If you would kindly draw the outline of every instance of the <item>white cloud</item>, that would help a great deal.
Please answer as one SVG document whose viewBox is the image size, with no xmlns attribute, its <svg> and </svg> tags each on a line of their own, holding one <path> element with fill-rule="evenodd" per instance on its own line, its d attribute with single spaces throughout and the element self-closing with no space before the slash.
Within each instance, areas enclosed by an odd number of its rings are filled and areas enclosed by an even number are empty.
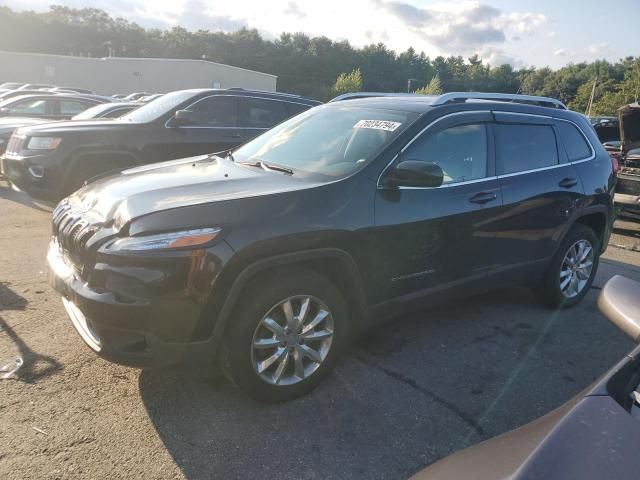
<svg viewBox="0 0 640 480">
<path fill-rule="evenodd" d="M 439 3 L 426 8 L 419 8 L 405 1 L 393 0 L 372 0 L 373 5 L 387 12 L 417 36 L 444 54 L 465 55 L 479 54 L 484 60 L 492 64 L 505 63 L 516 65 L 521 63 L 498 46 L 506 44 L 508 35 L 515 34 L 514 38 L 519 40 L 521 35 L 532 35 L 540 31 L 548 22 L 544 15 L 531 12 L 513 12 L 507 13 L 495 7 L 475 1 L 456 3 Z"/>
<path fill-rule="evenodd" d="M 559 49 L 558 49 L 553 52 L 553 56 L 565 56 L 566 54 L 565 50 L 561 48 Z"/>
<path fill-rule="evenodd" d="M 595 44 L 590 45 L 587 49 L 588 53 L 595 57 L 605 57 L 611 54 L 612 52 L 610 44 L 606 42 Z"/>
<path fill-rule="evenodd" d="M 287 7 L 284 11 L 285 15 L 290 15 L 299 18 L 303 18 L 307 15 L 300 8 L 297 3 L 293 1 L 289 1 Z"/>
</svg>

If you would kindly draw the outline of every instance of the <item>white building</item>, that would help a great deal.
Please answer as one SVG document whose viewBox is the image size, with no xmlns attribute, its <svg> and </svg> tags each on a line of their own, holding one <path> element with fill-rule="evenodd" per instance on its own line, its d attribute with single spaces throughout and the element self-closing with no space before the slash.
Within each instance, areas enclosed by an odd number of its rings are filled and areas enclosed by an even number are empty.
<svg viewBox="0 0 640 480">
<path fill-rule="evenodd" d="M 145 92 L 160 93 L 189 88 L 226 88 L 237 87 L 269 91 L 276 91 L 277 76 L 227 65 L 201 60 L 150 58 L 120 58 L 116 57 L 100 58 L 74 57 L 68 56 L 10 52 L 0 52 L 0 82 L 15 82 L 52 84 L 63 87 L 73 87 L 90 89 L 99 94 L 111 95 L 117 93 Z"/>
</svg>

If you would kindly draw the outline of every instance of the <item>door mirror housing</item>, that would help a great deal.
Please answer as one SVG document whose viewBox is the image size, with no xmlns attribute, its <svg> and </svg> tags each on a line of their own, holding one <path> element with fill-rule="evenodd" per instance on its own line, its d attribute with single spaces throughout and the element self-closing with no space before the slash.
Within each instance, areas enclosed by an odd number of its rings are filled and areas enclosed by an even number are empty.
<svg viewBox="0 0 640 480">
<path fill-rule="evenodd" d="M 194 112 L 190 110 L 179 110 L 174 113 L 173 119 L 173 123 L 178 126 L 185 125 L 193 124 L 196 120 Z"/>
<path fill-rule="evenodd" d="M 638 301 L 638 293 L 640 290 L 640 283 L 620 275 L 616 275 L 609 280 L 602 289 L 598 298 L 598 306 L 601 312 L 614 324 L 629 337 L 636 342 L 640 342 L 640 301 Z"/>
<path fill-rule="evenodd" d="M 401 186 L 410 187 L 434 188 L 442 185 L 444 174 L 440 166 L 436 164 L 422 161 L 412 160 L 406 160 L 399 163 L 388 172 L 384 180 L 384 185 L 390 187 L 397 187 Z"/>
</svg>

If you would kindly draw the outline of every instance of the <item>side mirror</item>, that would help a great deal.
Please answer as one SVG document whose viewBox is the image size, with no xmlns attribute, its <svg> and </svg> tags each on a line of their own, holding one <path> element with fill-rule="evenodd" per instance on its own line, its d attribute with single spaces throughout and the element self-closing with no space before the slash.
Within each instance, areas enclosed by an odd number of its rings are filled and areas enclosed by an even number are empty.
<svg viewBox="0 0 640 480">
<path fill-rule="evenodd" d="M 640 283 L 622 276 L 616 275 L 607 282 L 601 291 L 598 298 L 598 308 L 607 318 L 621 330 L 636 342 L 640 342 L 640 301 L 638 294 L 640 291 Z"/>
<path fill-rule="evenodd" d="M 408 187 L 430 187 L 432 188 L 441 186 L 443 182 L 443 171 L 439 165 L 422 161 L 410 160 L 399 162 L 393 169 L 391 169 L 387 174 L 384 180 L 384 185 L 391 187 L 405 186 Z"/>
<path fill-rule="evenodd" d="M 193 111 L 187 110 L 179 110 L 174 113 L 173 119 L 173 123 L 178 126 L 183 125 L 187 125 L 195 123 L 195 116 Z"/>
</svg>

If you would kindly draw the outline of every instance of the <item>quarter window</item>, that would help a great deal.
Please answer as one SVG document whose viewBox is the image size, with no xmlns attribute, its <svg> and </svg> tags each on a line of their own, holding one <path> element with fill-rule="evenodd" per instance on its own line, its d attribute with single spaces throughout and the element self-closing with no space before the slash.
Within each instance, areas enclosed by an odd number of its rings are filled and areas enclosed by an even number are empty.
<svg viewBox="0 0 640 480">
<path fill-rule="evenodd" d="M 485 124 L 472 124 L 452 127 L 435 133 L 427 132 L 410 145 L 403 155 L 404 160 L 418 160 L 437 164 L 442 168 L 444 175 L 444 184 L 460 182 L 483 178 L 487 175 L 487 134 Z"/>
<path fill-rule="evenodd" d="M 189 107 L 189 110 L 193 111 L 195 118 L 195 124 L 199 126 L 214 127 L 237 127 L 237 101 L 236 97 L 226 96 L 213 96 L 204 99 Z"/>
<path fill-rule="evenodd" d="M 551 126 L 546 125 L 512 124 L 496 124 L 497 174 L 508 174 L 552 166 L 558 164 L 558 156 L 555 135 Z"/>
<path fill-rule="evenodd" d="M 591 149 L 584 137 L 575 126 L 569 123 L 560 121 L 555 124 L 566 152 L 569 161 L 575 161 L 585 159 L 591 157 Z"/>
<path fill-rule="evenodd" d="M 284 120 L 289 116 L 286 108 L 283 102 L 265 99 L 245 98 L 239 99 L 239 125 L 243 127 L 252 128 L 269 128 L 279 123 Z"/>
</svg>

